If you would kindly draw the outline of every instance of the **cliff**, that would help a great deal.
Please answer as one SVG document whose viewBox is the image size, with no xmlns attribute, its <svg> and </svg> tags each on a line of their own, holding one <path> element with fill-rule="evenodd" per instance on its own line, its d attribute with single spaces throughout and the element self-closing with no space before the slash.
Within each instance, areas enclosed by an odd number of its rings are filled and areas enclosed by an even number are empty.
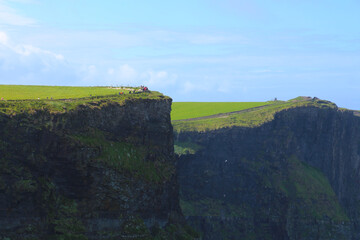
<svg viewBox="0 0 360 240">
<path fill-rule="evenodd" d="M 203 234 L 204 239 L 360 239 L 359 219 L 360 207 L 360 190 L 358 186 L 360 182 L 360 118 L 351 111 L 341 110 L 328 101 L 312 100 L 287 102 L 276 105 L 276 111 L 271 110 L 274 106 L 222 118 L 218 120 L 179 121 L 174 123 L 175 129 L 175 148 L 179 156 L 178 169 L 182 209 L 189 223 Z M 263 117 L 257 120 L 255 116 Z"/>
<path fill-rule="evenodd" d="M 0 106 L 0 239 L 165 239 L 192 239 L 193 232 L 185 225 L 179 205 L 173 146 L 173 132 L 170 120 L 171 99 L 158 93 L 102 97 L 66 100 L 20 101 L 1 101 Z"/>
</svg>

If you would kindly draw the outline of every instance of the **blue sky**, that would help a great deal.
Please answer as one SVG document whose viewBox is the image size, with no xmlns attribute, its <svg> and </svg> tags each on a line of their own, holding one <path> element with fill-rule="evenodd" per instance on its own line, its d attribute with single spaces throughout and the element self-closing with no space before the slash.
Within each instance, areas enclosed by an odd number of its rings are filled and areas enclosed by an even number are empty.
<svg viewBox="0 0 360 240">
<path fill-rule="evenodd" d="M 162 1 L 158 0 L 109 0 L 103 1 L 81 0 L 0 0 L 0 84 L 27 84 L 91 86 L 98 85 L 147 85 L 170 96 L 176 101 L 266 101 L 275 97 L 285 100 L 301 95 L 317 97 L 333 101 L 342 107 L 360 110 L 360 2 L 348 0 L 340 1 L 326 0 L 255 0 L 251 1 L 235 0 Z"/>
</svg>

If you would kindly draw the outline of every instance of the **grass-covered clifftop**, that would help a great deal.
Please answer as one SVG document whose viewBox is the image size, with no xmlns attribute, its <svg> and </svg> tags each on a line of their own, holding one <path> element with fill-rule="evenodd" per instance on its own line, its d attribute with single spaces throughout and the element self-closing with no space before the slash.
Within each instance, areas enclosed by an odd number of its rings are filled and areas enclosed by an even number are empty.
<svg viewBox="0 0 360 240">
<path fill-rule="evenodd" d="M 315 98 L 300 97 L 287 101 L 275 101 L 265 106 L 247 109 L 233 113 L 224 113 L 192 119 L 173 121 L 174 128 L 175 151 L 179 158 L 177 167 L 180 190 L 181 207 L 190 225 L 203 234 L 203 239 L 351 239 L 360 239 L 359 218 L 359 189 L 357 184 L 359 175 L 355 174 L 359 161 L 360 119 L 357 112 L 339 108 L 333 103 Z"/>
<path fill-rule="evenodd" d="M 223 113 L 230 112 L 239 111 L 247 109 L 267 105 L 272 103 L 270 101 L 266 102 L 174 102 L 172 105 L 171 120 L 178 120 L 208 116 Z"/>
<path fill-rule="evenodd" d="M 0 85 L 0 97 L 3 98 L 0 102 L 0 113 L 11 115 L 27 112 L 31 113 L 39 110 L 52 112 L 53 113 L 60 113 L 72 110 L 81 105 L 93 108 L 98 108 L 114 102 L 121 105 L 128 101 L 139 99 L 171 99 L 156 91 L 136 93 L 129 93 L 130 90 L 135 91 L 139 88 L 120 88 L 98 87 L 63 87 L 41 86 L 28 86 L 6 85 Z"/>
<path fill-rule="evenodd" d="M 137 90 L 140 88 L 132 87 L 83 87 L 61 86 L 51 86 L 29 85 L 0 85 L 0 98 L 3 98 L 5 100 L 37 100 L 38 98 L 43 99 L 61 99 L 78 98 L 82 98 L 92 96 L 103 96 L 117 94 L 120 92 L 124 92 L 125 95 L 130 91 Z"/>
<path fill-rule="evenodd" d="M 19 86 L 11 86 L 17 92 L 6 92 L 10 86 L 0 86 L 0 97 L 9 94 L 4 100 L 0 100 L 0 201 L 5 211 L 0 211 L 0 239 L 24 240 L 37 239 L 178 239 L 193 239 L 191 229 L 185 226 L 180 210 L 175 174 L 175 158 L 173 150 L 173 133 L 170 119 L 171 99 L 157 92 L 130 93 L 126 90 L 102 88 L 81 88 L 81 94 L 78 88 Z M 39 97 L 39 89 L 44 90 L 43 97 Z M 96 95 L 92 90 L 100 90 Z M 63 92 L 64 88 L 71 92 Z"/>
<path fill-rule="evenodd" d="M 145 111 L 153 111 L 142 105 L 146 102 L 160 100 L 170 101 L 170 98 L 165 96 L 158 92 L 151 91 L 141 92 L 135 92 L 140 88 L 131 88 L 127 87 L 125 93 L 123 88 L 97 87 L 64 87 L 46 86 L 0 85 L 0 93 L 8 99 L 14 100 L 0 100 L 0 115 L 11 116 L 19 115 L 16 119 L 22 119 L 22 125 L 36 126 L 38 128 L 46 128 L 51 130 L 58 130 L 60 125 L 60 130 L 67 130 L 69 137 L 69 142 L 74 140 L 85 147 L 98 148 L 101 152 L 100 159 L 105 160 L 104 162 L 121 172 L 125 172 L 146 180 L 158 182 L 162 180 L 170 178 L 172 170 L 168 163 L 161 163 L 156 169 L 152 161 L 146 162 L 144 160 L 151 150 L 147 149 L 143 146 L 133 143 L 141 140 L 132 137 L 125 140 L 114 139 L 114 137 L 104 137 L 109 135 L 108 131 L 93 126 L 82 129 L 87 121 L 90 119 L 95 122 L 107 115 L 111 114 L 120 118 L 124 115 L 129 115 L 141 117 L 145 114 L 150 114 Z M 85 115 L 78 120 L 82 122 L 77 127 L 73 127 L 75 121 L 73 115 L 85 114 L 83 113 L 92 112 L 100 112 L 96 118 Z M 126 113 L 116 113 L 110 112 L 119 107 L 126 107 Z M 53 99 L 44 98 L 34 99 L 34 97 L 39 95 L 44 96 L 54 96 Z M 61 116 L 55 118 L 54 114 L 60 114 Z M 163 111 L 169 111 L 169 109 L 163 109 Z M 158 109 L 157 115 L 161 115 Z M 139 121 L 134 119 L 132 122 Z"/>
<path fill-rule="evenodd" d="M 274 117 L 276 113 L 288 109 L 299 107 L 338 108 L 335 104 L 328 101 L 321 100 L 316 98 L 299 97 L 288 101 L 275 101 L 267 102 L 262 105 L 254 107 L 245 107 L 241 110 L 229 112 L 226 108 L 220 109 L 218 114 L 207 116 L 197 117 L 189 115 L 189 119 L 175 120 L 172 121 L 175 132 L 189 131 L 200 132 L 235 126 L 248 127 L 254 127 L 259 126 L 266 122 L 271 121 Z M 173 115 L 180 115 L 177 113 L 173 113 Z M 200 107 L 198 111 L 201 111 Z"/>
</svg>

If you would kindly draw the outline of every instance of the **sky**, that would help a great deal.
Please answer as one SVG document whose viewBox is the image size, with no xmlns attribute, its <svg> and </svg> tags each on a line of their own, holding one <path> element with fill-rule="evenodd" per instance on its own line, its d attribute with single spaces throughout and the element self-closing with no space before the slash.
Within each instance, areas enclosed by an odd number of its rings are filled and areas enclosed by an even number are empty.
<svg viewBox="0 0 360 240">
<path fill-rule="evenodd" d="M 184 0 L 180 1 L 148 0 L 0 0 L 0 84 L 92 86 L 136 86 L 143 85 L 172 97 L 174 101 L 267 101 L 275 98 L 285 100 L 301 96 L 311 96 L 332 101 L 341 107 L 360 110 L 360 1 L 356 0 L 251 0 Z"/>
</svg>

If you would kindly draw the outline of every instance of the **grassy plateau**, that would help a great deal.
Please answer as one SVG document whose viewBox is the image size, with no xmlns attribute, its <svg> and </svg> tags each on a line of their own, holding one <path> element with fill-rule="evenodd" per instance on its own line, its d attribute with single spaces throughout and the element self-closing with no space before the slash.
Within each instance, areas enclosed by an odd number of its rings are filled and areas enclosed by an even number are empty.
<svg viewBox="0 0 360 240">
<path fill-rule="evenodd" d="M 58 99 L 81 98 L 93 96 L 101 96 L 118 94 L 120 92 L 128 93 L 130 89 L 136 89 L 134 88 L 128 88 L 124 89 L 105 87 L 80 87 L 58 86 L 46 86 L 24 85 L 0 85 L 0 98 L 3 98 L 5 100 L 34 100 L 39 98 L 42 99 Z"/>
<path fill-rule="evenodd" d="M 172 106 L 171 119 L 174 120 L 178 120 L 208 116 L 217 114 L 222 113 L 238 111 L 270 104 L 270 102 L 173 102 Z"/>
<path fill-rule="evenodd" d="M 160 93 L 155 91 L 138 93 L 129 93 L 129 91 L 137 90 L 139 88 L 130 88 L 90 87 L 71 87 L 49 86 L 35 86 L 13 85 L 0 85 L 0 99 L 3 98 L 0 102 L 0 113 L 3 113 L 7 115 L 13 115 L 27 112 L 31 113 L 38 110 L 45 110 L 51 112 L 63 112 L 75 109 L 78 105 L 85 105 L 93 108 L 102 106 L 114 102 L 122 104 L 129 100 L 144 99 L 169 99 L 169 98 Z M 124 94 L 119 95 L 119 92 L 123 92 Z"/>
<path fill-rule="evenodd" d="M 227 103 L 205 103 L 210 105 L 208 107 L 214 106 L 214 111 L 208 111 L 207 115 L 208 117 L 193 119 L 199 117 L 196 111 L 202 113 L 205 117 L 206 111 L 201 106 L 201 104 L 195 103 L 189 103 L 189 105 L 193 104 L 194 108 L 191 106 L 187 107 L 192 111 L 183 110 L 184 113 L 181 112 L 178 107 L 174 107 L 172 115 L 176 117 L 172 121 L 175 132 L 189 131 L 200 132 L 228 127 L 238 126 L 245 127 L 254 127 L 259 126 L 266 122 L 271 121 L 274 117 L 275 113 L 288 109 L 298 107 L 302 107 L 337 108 L 337 106 L 331 102 L 318 99 L 313 99 L 305 97 L 300 97 L 287 101 L 273 101 L 254 104 L 252 107 L 250 103 L 238 103 L 238 106 L 244 107 L 238 109 L 239 113 L 230 113 L 237 110 L 229 110 L 230 108 L 225 107 Z M 216 111 L 223 114 L 212 115 Z M 229 103 L 230 105 L 234 103 Z"/>
</svg>

